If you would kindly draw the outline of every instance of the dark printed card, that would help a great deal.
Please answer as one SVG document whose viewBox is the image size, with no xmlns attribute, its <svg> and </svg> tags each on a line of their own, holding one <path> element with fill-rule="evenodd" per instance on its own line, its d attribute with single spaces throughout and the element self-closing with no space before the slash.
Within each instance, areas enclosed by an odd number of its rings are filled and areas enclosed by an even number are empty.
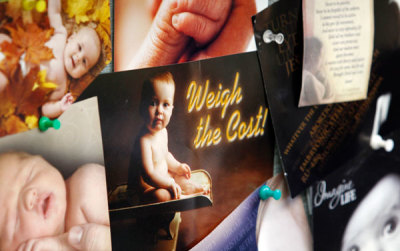
<svg viewBox="0 0 400 251">
<path fill-rule="evenodd" d="M 248 53 L 176 65 L 107 74 L 98 77 L 82 96 L 98 96 L 106 167 L 113 249 L 118 250 L 133 246 L 140 247 L 146 250 L 153 248 L 164 250 L 173 248 L 187 249 L 195 245 L 208 234 L 253 191 L 272 175 L 272 136 L 269 115 L 256 53 Z"/>
<path fill-rule="evenodd" d="M 397 4 L 384 1 L 375 1 L 375 21 L 376 29 L 374 43 L 373 64 L 371 70 L 368 95 L 366 100 L 361 101 L 306 107 L 298 108 L 302 74 L 303 41 L 301 1 L 289 1 L 281 0 L 254 17 L 254 26 L 259 58 L 273 124 L 278 146 L 291 193 L 294 197 L 315 181 L 322 178 L 345 163 L 364 148 L 369 147 L 371 135 L 374 127 L 372 123 L 375 112 L 375 102 L 378 96 L 388 91 L 392 92 L 392 102 L 397 102 L 398 98 L 394 98 L 398 92 L 396 85 L 389 85 L 398 79 L 396 72 L 398 68 L 397 58 L 399 45 L 399 28 L 390 35 L 384 30 L 390 20 L 398 20 L 390 24 L 396 27 L 399 23 Z M 267 30 L 274 34 L 282 34 L 284 39 L 280 45 L 268 36 Z M 395 120 L 393 113 L 389 113 L 389 117 Z"/>
<path fill-rule="evenodd" d="M 367 247 L 377 250 L 397 250 L 400 244 L 399 226 L 400 208 L 400 163 L 399 154 L 400 134 L 398 129 L 395 141 L 395 151 L 390 153 L 383 150 L 375 151 L 369 150 L 359 154 L 350 162 L 313 186 L 313 194 L 312 198 L 313 208 L 314 250 L 318 251 L 343 250 L 341 251 L 363 250 Z"/>
</svg>

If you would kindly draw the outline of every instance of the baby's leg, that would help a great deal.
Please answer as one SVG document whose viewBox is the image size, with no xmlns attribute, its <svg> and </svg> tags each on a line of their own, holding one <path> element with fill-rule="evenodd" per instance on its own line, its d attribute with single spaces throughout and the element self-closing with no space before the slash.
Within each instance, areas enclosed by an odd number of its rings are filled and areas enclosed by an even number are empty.
<svg viewBox="0 0 400 251">
<path fill-rule="evenodd" d="M 172 199 L 172 196 L 170 192 L 166 189 L 160 188 L 161 189 L 152 188 L 145 191 L 142 197 L 142 201 L 146 203 L 162 202 L 169 201 Z"/>
<path fill-rule="evenodd" d="M 182 195 L 205 194 L 203 195 L 205 195 L 209 193 L 210 192 L 209 189 L 206 188 L 201 185 L 194 182 L 190 179 L 188 179 L 184 176 L 176 175 L 174 178 L 176 183 L 181 186 L 182 191 Z"/>
</svg>

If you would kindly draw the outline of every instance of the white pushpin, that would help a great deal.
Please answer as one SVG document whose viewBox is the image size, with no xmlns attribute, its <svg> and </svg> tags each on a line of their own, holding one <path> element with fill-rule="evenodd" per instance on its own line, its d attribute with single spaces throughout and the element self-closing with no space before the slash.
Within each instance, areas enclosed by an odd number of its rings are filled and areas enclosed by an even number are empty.
<svg viewBox="0 0 400 251">
<path fill-rule="evenodd" d="M 390 94 L 381 95 L 377 100 L 376 109 L 372 133 L 370 139 L 370 145 L 372 149 L 377 150 L 381 148 L 384 148 L 386 152 L 390 152 L 393 150 L 394 146 L 394 142 L 392 139 L 388 139 L 384 140 L 378 133 L 381 125 L 386 121 L 390 104 L 391 98 L 391 94 L 389 93 Z"/>
<path fill-rule="evenodd" d="M 266 43 L 270 43 L 274 41 L 278 44 L 282 44 L 284 40 L 284 35 L 281 33 L 275 34 L 270 30 L 266 30 L 263 34 L 263 41 Z"/>
</svg>

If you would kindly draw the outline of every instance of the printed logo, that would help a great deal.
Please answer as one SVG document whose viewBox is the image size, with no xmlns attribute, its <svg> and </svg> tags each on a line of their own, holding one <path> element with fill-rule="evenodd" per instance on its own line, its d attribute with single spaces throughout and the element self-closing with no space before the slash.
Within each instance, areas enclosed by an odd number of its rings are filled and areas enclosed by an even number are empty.
<svg viewBox="0 0 400 251">
<path fill-rule="evenodd" d="M 316 193 L 313 202 L 315 207 L 321 206 L 324 201 L 329 200 L 329 209 L 332 210 L 336 208 L 340 204 L 342 206 L 354 201 L 357 199 L 356 194 L 356 190 L 352 181 L 343 180 L 341 184 L 327 192 L 326 185 L 326 181 L 320 181 L 317 186 Z"/>
</svg>

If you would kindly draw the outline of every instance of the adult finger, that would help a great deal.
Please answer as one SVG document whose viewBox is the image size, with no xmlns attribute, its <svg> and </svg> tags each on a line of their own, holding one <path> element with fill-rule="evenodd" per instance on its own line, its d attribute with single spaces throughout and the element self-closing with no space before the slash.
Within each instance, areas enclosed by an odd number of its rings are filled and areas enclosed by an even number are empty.
<svg viewBox="0 0 400 251">
<path fill-rule="evenodd" d="M 178 61 L 185 49 L 188 43 L 190 38 L 181 32 L 177 31 L 172 24 L 172 15 L 176 13 L 172 12 L 176 7 L 176 2 L 171 0 L 164 0 L 161 4 L 148 33 L 138 52 L 129 64 L 124 68 L 129 69 L 134 69 L 146 67 L 151 67 L 165 65 L 175 63 Z"/>
<path fill-rule="evenodd" d="M 234 0 L 233 3 L 232 9 L 224 26 L 221 31 L 211 44 L 202 50 L 194 54 L 189 60 L 196 60 L 239 53 L 245 51 L 253 34 L 253 31 L 251 17 L 256 14 L 256 6 L 254 0 Z"/>
<path fill-rule="evenodd" d="M 176 9 L 173 11 L 176 13 L 184 12 L 188 12 L 204 16 L 214 21 L 224 20 L 228 14 L 231 7 L 232 1 L 230 0 L 216 0 L 218 1 L 212 0 L 178 0 Z"/>
</svg>

